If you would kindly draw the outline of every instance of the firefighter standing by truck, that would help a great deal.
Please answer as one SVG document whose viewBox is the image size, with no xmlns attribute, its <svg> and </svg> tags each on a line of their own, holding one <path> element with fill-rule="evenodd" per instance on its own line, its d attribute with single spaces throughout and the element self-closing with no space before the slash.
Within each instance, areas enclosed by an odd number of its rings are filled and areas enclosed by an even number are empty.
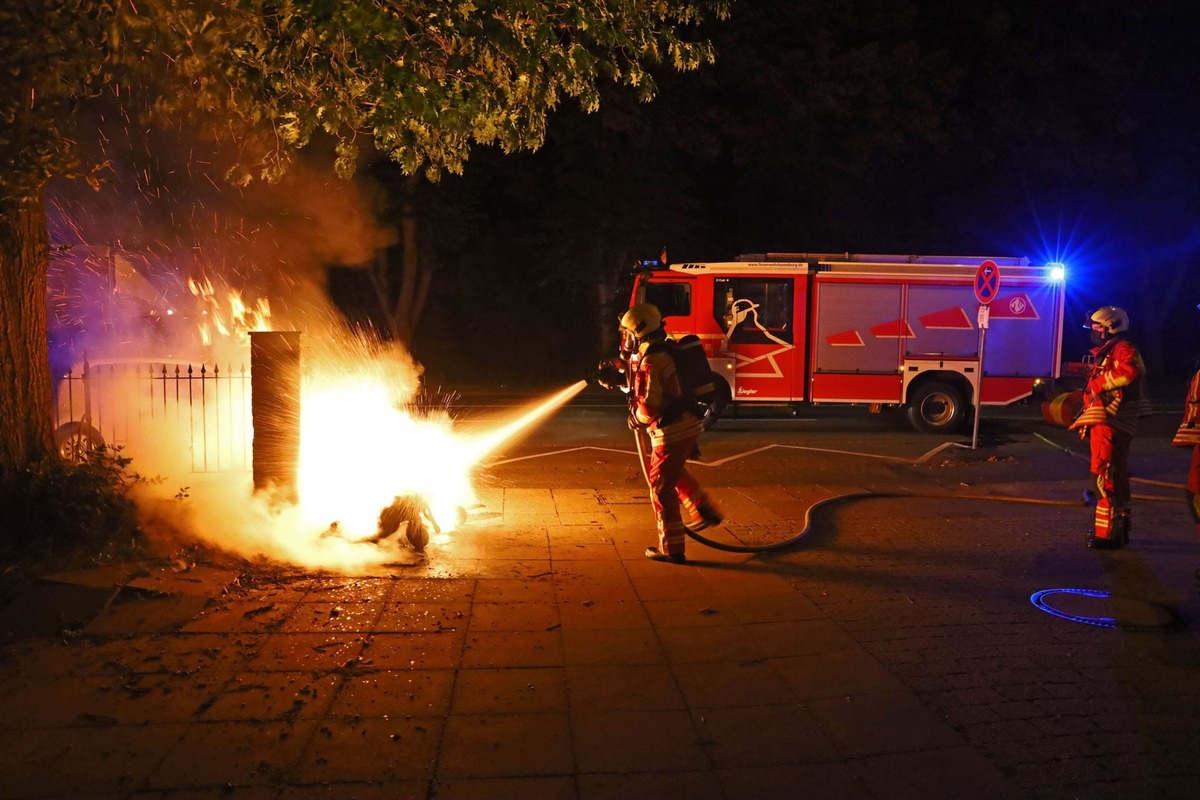
<svg viewBox="0 0 1200 800">
<path fill-rule="evenodd" d="M 685 563 L 686 527 L 682 517 L 685 509 L 692 518 L 692 530 L 698 530 L 720 523 L 722 519 L 703 489 L 687 470 L 686 462 L 697 450 L 698 439 L 703 430 L 702 415 L 677 366 L 674 343 L 668 340 L 659 309 L 651 304 L 637 304 L 620 317 L 621 357 L 616 364 L 602 365 L 600 382 L 611 388 L 617 384 L 616 374 L 624 373 L 622 389 L 628 393 L 630 427 L 635 432 L 658 528 L 658 546 L 647 548 L 645 556 L 653 560 Z M 649 438 L 650 452 L 644 451 L 643 436 Z"/>
<path fill-rule="evenodd" d="M 1145 368 L 1141 355 L 1129 338 L 1129 317 L 1123 309 L 1113 306 L 1103 306 L 1090 314 L 1087 327 L 1091 329 L 1093 368 L 1084 391 L 1083 409 L 1070 427 L 1090 442 L 1090 470 L 1096 479 L 1096 496 L 1094 526 L 1085 537 L 1089 548 L 1120 548 L 1128 543 L 1131 528 L 1129 451 L 1138 426 L 1138 419 L 1145 411 L 1144 384 Z"/>
</svg>

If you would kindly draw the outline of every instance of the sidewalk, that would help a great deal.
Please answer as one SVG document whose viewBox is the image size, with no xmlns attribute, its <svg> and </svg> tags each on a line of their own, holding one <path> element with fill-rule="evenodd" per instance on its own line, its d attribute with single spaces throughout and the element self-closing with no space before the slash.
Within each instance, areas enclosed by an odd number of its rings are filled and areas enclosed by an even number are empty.
<svg viewBox="0 0 1200 800">
<path fill-rule="evenodd" d="M 0 798 L 271 798 L 587 798 L 860 798 L 1195 797 L 1200 771 L 1194 763 L 1146 761 L 1160 732 L 1194 755 L 1197 678 L 1178 658 L 1146 663 L 1144 646 L 1193 656 L 1195 632 L 1124 634 L 1059 620 L 1029 607 L 1019 565 L 1047 560 L 1087 581 L 1135 563 L 1129 551 L 1098 559 L 1073 538 L 1050 535 L 1031 544 L 1032 519 L 1067 519 L 1078 511 L 1006 505 L 1002 519 L 984 517 L 966 504 L 889 499 L 836 517 L 811 547 L 773 557 L 723 553 L 689 542 L 688 565 L 653 563 L 641 557 L 653 525 L 644 492 L 636 484 L 598 489 L 497 488 L 484 493 L 484 513 L 421 564 L 352 577 L 200 565 L 180 572 L 162 564 L 124 565 L 70 575 L 19 602 L 65 609 L 59 624 L 82 623 L 79 634 L 28 636 L 0 650 Z M 730 522 L 725 533 L 748 543 L 775 541 L 799 532 L 811 503 L 857 487 L 767 485 L 744 491 L 716 489 Z M 1157 686 L 1175 679 L 1177 707 L 1148 710 L 1149 694 L 1126 708 L 1124 671 L 1133 664 Z M 984 559 L 973 525 L 1027 540 L 1025 551 Z M 36 626 L 36 614 L 9 606 L 0 619 Z M 920 564 L 903 553 L 905 535 L 927 548 Z M 967 521 L 930 532 L 925 516 Z M 880 524 L 897 527 L 901 541 L 879 540 Z"/>
</svg>

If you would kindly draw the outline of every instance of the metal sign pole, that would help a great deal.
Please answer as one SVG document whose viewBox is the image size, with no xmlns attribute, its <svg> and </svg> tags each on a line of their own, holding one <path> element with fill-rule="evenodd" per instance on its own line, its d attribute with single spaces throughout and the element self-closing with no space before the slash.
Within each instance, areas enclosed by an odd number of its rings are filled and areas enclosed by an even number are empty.
<svg viewBox="0 0 1200 800">
<path fill-rule="evenodd" d="M 985 304 L 979 307 L 977 320 L 979 327 L 979 343 L 978 347 L 979 357 L 977 372 L 976 388 L 974 400 L 974 417 L 971 449 L 975 450 L 977 446 L 980 412 L 982 404 L 981 400 L 983 376 L 984 350 L 986 336 L 990 315 L 989 306 Z"/>
<path fill-rule="evenodd" d="M 976 375 L 975 408 L 972 441 L 972 451 L 977 448 L 978 430 L 982 402 L 984 347 L 990 315 L 989 305 L 998 293 L 1000 284 L 1000 271 L 995 262 L 989 259 L 982 261 L 977 270 L 974 283 L 975 295 L 980 304 L 977 319 L 979 329 L 978 364 Z"/>
</svg>

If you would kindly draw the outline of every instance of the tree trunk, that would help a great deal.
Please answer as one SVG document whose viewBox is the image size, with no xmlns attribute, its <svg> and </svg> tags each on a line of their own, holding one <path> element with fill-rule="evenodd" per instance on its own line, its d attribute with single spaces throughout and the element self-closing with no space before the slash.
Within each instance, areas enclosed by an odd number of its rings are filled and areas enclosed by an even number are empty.
<svg viewBox="0 0 1200 800">
<path fill-rule="evenodd" d="M 399 336 L 406 346 L 411 347 L 419 319 L 425 303 L 431 276 L 429 270 L 422 265 L 419 254 L 416 216 L 413 199 L 419 178 L 414 174 L 408 178 L 402 209 L 401 231 L 402 235 L 402 264 L 399 296 L 394 299 L 395 305 L 394 310 Z"/>
<path fill-rule="evenodd" d="M 22 203 L 7 204 L 0 208 L 0 468 L 28 465 L 56 452 L 52 420 L 52 398 L 47 337 L 47 308 L 46 303 L 48 256 L 47 231 L 43 197 L 40 191 L 35 197 Z"/>
<path fill-rule="evenodd" d="M 419 255 L 417 219 L 411 195 L 415 190 L 416 176 L 408 178 L 408 192 L 403 200 L 401 223 L 401 260 L 398 270 L 390 263 L 386 250 L 380 253 L 371 275 L 380 305 L 388 320 L 392 339 L 411 349 L 418 322 L 426 302 L 431 278 L 431 271 L 422 265 Z"/>
</svg>

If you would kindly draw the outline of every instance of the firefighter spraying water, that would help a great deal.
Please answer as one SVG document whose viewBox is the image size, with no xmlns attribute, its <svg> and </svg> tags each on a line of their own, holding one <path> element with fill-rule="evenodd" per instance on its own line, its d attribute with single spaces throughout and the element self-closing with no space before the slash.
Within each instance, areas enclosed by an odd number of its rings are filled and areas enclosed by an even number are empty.
<svg viewBox="0 0 1200 800">
<path fill-rule="evenodd" d="M 722 523 L 722 518 L 703 489 L 687 470 L 686 461 L 697 453 L 705 413 L 702 397 L 713 390 L 711 375 L 698 342 L 669 339 L 657 306 L 641 303 L 630 308 L 620 319 L 621 343 L 619 357 L 600 363 L 595 380 L 603 386 L 625 392 L 628 400 L 628 426 L 632 429 L 657 523 L 658 545 L 647 548 L 645 555 L 652 560 L 681 564 L 686 562 L 685 545 L 687 533 Z M 683 513 L 687 513 L 690 523 L 684 524 Z"/>
</svg>

